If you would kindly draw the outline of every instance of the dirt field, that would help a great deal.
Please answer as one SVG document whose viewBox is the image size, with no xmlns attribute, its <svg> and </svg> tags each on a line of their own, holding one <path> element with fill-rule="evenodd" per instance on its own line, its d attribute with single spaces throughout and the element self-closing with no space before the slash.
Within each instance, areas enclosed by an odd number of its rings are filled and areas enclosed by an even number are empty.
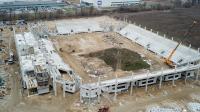
<svg viewBox="0 0 200 112">
<path fill-rule="evenodd" d="M 200 6 L 195 6 L 195 7 L 184 9 L 176 9 L 165 11 L 151 11 L 147 12 L 129 13 L 117 13 L 112 15 L 112 17 L 121 18 L 129 18 L 127 19 L 133 22 L 137 22 L 135 23 L 140 24 L 143 26 L 147 26 L 147 28 L 152 29 L 155 31 L 159 31 L 160 33 L 165 34 L 169 37 L 168 38 L 174 37 L 175 39 L 179 41 L 182 40 L 185 33 L 194 20 L 196 20 L 198 23 L 193 28 L 191 32 L 187 38 L 184 42 L 184 44 L 185 42 L 188 46 L 190 42 L 191 43 L 193 47 L 197 48 L 200 47 L 200 37 L 199 39 L 200 31 L 199 33 L 200 27 Z"/>
<path fill-rule="evenodd" d="M 98 80 L 97 76 L 101 74 L 101 80 L 112 79 L 115 77 L 115 74 L 118 74 L 118 77 L 127 76 L 127 75 L 131 75 L 132 71 L 123 71 L 119 68 L 115 73 L 111 66 L 107 65 L 104 61 L 99 58 L 95 57 L 86 57 L 83 55 L 87 55 L 90 53 L 107 50 L 106 49 L 119 47 L 118 43 L 122 43 L 120 46 L 121 48 L 125 48 L 132 51 L 139 53 L 143 58 L 146 62 L 151 64 L 151 66 L 150 70 L 154 71 L 156 70 L 160 70 L 162 66 L 164 69 L 169 68 L 163 62 L 163 60 L 162 60 L 157 57 L 152 53 L 144 49 L 140 46 L 123 37 L 122 37 L 116 33 L 100 33 L 96 32 L 98 33 L 84 33 L 75 35 L 58 37 L 54 37 L 52 40 L 54 43 L 57 49 L 58 52 L 60 48 L 64 51 L 63 52 L 59 52 L 65 61 L 83 78 L 83 82 L 97 81 Z M 137 73 L 142 73 L 146 72 L 146 69 L 139 69 L 132 72 Z M 124 61 L 122 59 L 120 62 Z"/>
<path fill-rule="evenodd" d="M 199 102 L 199 99 L 194 97 L 195 96 L 199 96 L 200 87 L 194 83 L 192 85 L 191 81 L 186 85 L 182 82 L 184 81 L 177 81 L 175 87 L 171 85 L 172 83 L 170 82 L 164 83 L 162 89 L 158 90 L 158 85 L 154 85 L 149 87 L 149 91 L 147 93 L 141 92 L 144 91 L 144 88 L 136 88 L 132 96 L 124 95 L 123 95 L 119 97 L 117 106 L 113 107 L 111 110 L 114 112 L 122 112 L 120 111 L 127 112 L 145 112 L 146 108 L 153 106 L 169 107 L 173 105 L 180 108 L 182 110 L 188 110 L 186 106 L 188 102 Z M 189 112 L 191 111 L 186 111 Z"/>
</svg>

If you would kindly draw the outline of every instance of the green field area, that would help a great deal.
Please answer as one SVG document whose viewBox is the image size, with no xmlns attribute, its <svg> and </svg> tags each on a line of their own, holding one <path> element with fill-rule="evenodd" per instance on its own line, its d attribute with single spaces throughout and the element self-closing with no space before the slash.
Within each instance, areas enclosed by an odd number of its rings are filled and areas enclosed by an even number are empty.
<svg viewBox="0 0 200 112">
<path fill-rule="evenodd" d="M 141 56 L 137 53 L 124 48 L 120 49 L 115 48 L 112 48 L 108 49 L 101 51 L 88 54 L 87 57 L 89 56 L 90 57 L 96 57 L 105 61 L 106 64 L 109 65 L 115 70 L 117 66 L 121 69 L 125 71 L 129 71 L 142 69 L 149 68 L 149 65 L 144 61 L 143 60 Z"/>
</svg>

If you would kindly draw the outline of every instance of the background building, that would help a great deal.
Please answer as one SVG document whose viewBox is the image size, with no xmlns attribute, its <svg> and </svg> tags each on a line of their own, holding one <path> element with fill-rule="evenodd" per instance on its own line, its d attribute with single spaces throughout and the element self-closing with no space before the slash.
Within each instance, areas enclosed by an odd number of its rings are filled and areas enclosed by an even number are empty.
<svg viewBox="0 0 200 112">
<path fill-rule="evenodd" d="M 194 4 L 200 4 L 200 0 L 192 0 L 192 4 L 196 5 Z"/>
<path fill-rule="evenodd" d="M 38 8 L 36 9 L 41 8 L 56 7 L 63 7 L 69 4 L 66 3 L 61 1 L 44 0 L 30 0 L 24 1 L 26 0 L 17 1 L 13 1 L 9 0 L 11 1 L 0 1 L 0 9 L 3 10 L 8 10 L 13 9 L 11 10 L 24 9 L 33 9 Z"/>
<path fill-rule="evenodd" d="M 98 7 L 100 8 L 101 7 L 115 7 L 126 6 L 131 5 L 138 4 L 142 1 L 140 0 L 80 0 L 81 5 Z"/>
</svg>

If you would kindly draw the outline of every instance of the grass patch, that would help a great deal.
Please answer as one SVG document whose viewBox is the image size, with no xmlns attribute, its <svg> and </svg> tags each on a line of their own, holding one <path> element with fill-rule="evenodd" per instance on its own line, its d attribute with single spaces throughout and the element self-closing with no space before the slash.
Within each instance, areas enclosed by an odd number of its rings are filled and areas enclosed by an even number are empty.
<svg viewBox="0 0 200 112">
<path fill-rule="evenodd" d="M 143 60 L 141 56 L 137 53 L 124 48 L 123 49 L 111 48 L 109 49 L 107 49 L 102 51 L 91 53 L 85 56 L 92 57 L 96 57 L 105 61 L 106 64 L 109 65 L 115 70 L 118 62 L 121 62 L 121 64 L 118 64 L 118 67 L 123 70 L 126 71 L 130 71 L 134 70 L 145 69 L 150 67 L 151 66 L 144 61 Z"/>
</svg>

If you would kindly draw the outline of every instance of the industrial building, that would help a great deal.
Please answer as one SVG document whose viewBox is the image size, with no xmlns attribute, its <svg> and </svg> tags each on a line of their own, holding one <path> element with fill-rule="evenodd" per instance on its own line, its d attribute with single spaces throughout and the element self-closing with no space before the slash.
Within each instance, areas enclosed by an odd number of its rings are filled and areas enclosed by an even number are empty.
<svg viewBox="0 0 200 112">
<path fill-rule="evenodd" d="M 192 4 L 195 5 L 200 4 L 200 0 L 192 0 Z"/>
<path fill-rule="evenodd" d="M 141 1 L 142 0 L 80 0 L 80 4 L 83 6 L 93 6 L 97 8 L 101 8 L 102 6 L 102 8 L 117 7 L 126 6 L 139 4 Z"/>
<path fill-rule="evenodd" d="M 60 8 L 64 7 L 68 5 L 68 3 L 60 1 L 55 1 L 49 0 L 45 1 L 41 1 L 35 0 L 37 1 L 11 1 L 9 2 L 5 1 L 1 3 L 0 4 L 0 9 L 3 10 L 17 10 L 21 9 L 20 10 L 24 9 L 25 10 L 32 9 L 47 8 Z"/>
</svg>

